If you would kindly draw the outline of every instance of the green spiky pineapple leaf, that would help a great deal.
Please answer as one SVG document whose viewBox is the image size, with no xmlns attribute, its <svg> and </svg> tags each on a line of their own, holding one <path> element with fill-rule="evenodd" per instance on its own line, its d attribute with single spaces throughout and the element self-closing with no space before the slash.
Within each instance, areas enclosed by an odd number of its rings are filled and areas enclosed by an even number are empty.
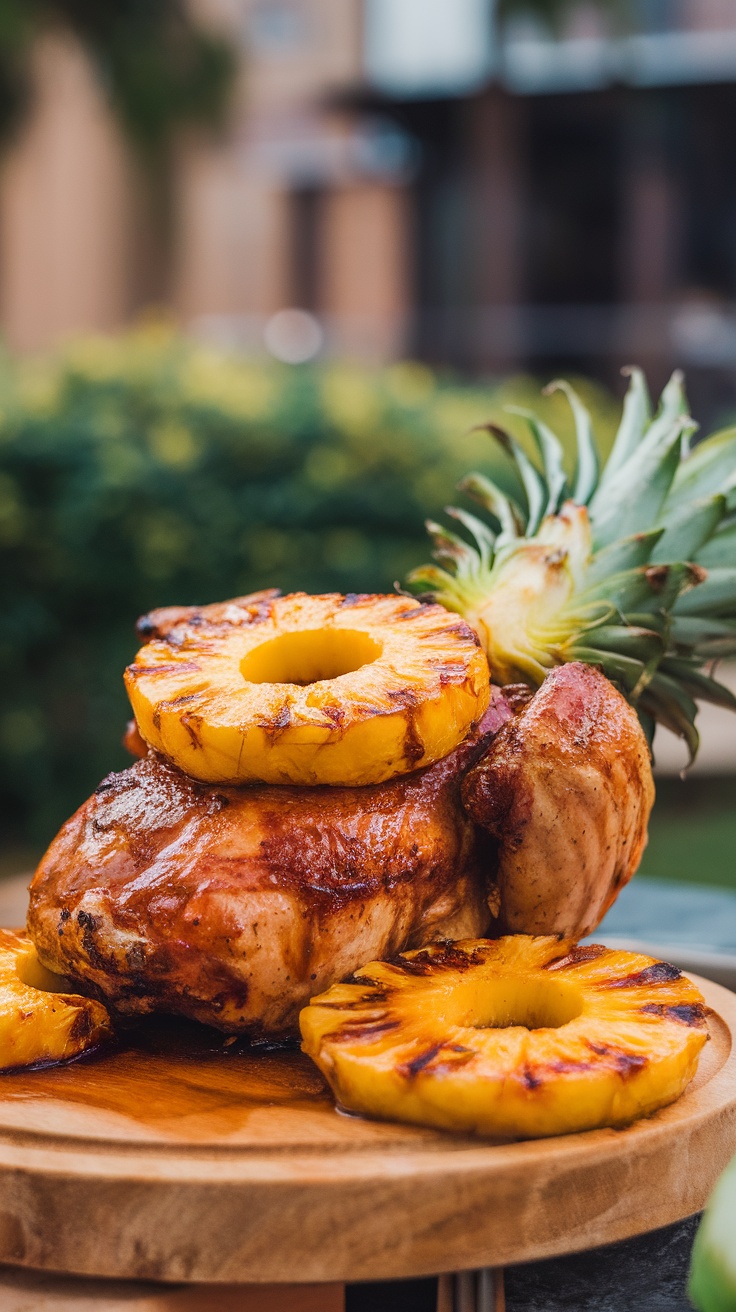
<svg viewBox="0 0 736 1312">
<path fill-rule="evenodd" d="M 480 634 L 495 682 L 539 685 L 552 666 L 576 659 L 600 666 L 636 707 L 650 740 L 658 722 L 686 740 L 692 760 L 699 746 L 695 720 L 699 700 L 736 710 L 736 698 L 703 668 L 716 659 L 736 654 L 736 427 L 716 434 L 690 449 L 690 440 L 697 426 L 689 416 L 682 376 L 676 371 L 665 388 L 654 415 L 643 371 L 632 367 L 619 427 L 608 460 L 604 461 L 589 412 L 568 382 L 555 382 L 548 390 L 562 390 L 571 408 L 578 452 L 572 478 L 564 470 L 562 445 L 553 431 L 529 410 L 512 409 L 525 420 L 539 460 L 533 461 L 515 438 L 493 423 L 485 429 L 513 465 L 520 494 L 512 498 L 484 474 L 469 474 L 459 486 L 483 509 L 490 522 L 453 507 L 448 510 L 467 538 L 433 523 L 428 526 L 437 563 L 415 569 L 407 582 L 412 591 L 428 595 L 464 615 Z"/>
</svg>

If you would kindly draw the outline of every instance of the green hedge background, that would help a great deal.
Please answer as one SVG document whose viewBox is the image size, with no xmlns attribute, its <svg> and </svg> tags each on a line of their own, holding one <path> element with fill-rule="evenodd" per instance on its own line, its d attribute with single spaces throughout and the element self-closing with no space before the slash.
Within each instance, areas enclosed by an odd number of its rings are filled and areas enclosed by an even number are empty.
<svg viewBox="0 0 736 1312">
<path fill-rule="evenodd" d="M 524 422 L 503 412 L 506 403 L 533 404 L 571 445 L 573 428 L 563 396 L 540 397 L 538 384 L 523 378 L 502 385 L 470 386 L 435 376 L 422 365 L 405 362 L 377 372 L 348 366 L 289 367 L 238 360 L 185 340 L 164 324 L 152 322 L 125 336 L 77 341 L 51 360 L 0 359 L 0 804 L 6 837 L 38 848 L 106 773 L 128 762 L 120 743 L 128 713 L 121 675 L 137 648 L 133 628 L 137 616 L 153 606 L 219 600 L 259 588 L 355 591 L 385 590 L 428 555 L 422 520 L 440 513 L 460 476 L 472 468 L 492 469 L 501 481 L 510 477 L 488 436 L 472 427 L 493 418 L 523 434 Z M 609 396 L 583 384 L 606 443 L 614 431 L 618 407 Z"/>
</svg>

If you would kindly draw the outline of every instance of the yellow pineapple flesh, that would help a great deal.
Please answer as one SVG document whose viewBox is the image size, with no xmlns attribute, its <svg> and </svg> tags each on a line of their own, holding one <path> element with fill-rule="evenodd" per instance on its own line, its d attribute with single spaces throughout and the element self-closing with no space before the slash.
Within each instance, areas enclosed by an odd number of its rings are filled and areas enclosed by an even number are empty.
<svg viewBox="0 0 736 1312">
<path fill-rule="evenodd" d="M 351 980 L 314 997 L 299 1017 L 304 1047 L 325 1075 L 341 1106 L 369 1116 L 503 1138 L 547 1136 L 627 1124 L 677 1099 L 694 1075 L 700 1050 L 709 1036 L 702 994 L 675 967 L 635 953 L 567 943 L 554 936 L 511 935 L 500 939 L 437 944 L 363 967 Z"/>
<path fill-rule="evenodd" d="M 97 1047 L 113 1036 L 108 1011 L 100 1002 L 75 994 L 68 980 L 51 973 L 39 962 L 34 945 L 26 934 L 0 929 L 0 1071 L 69 1060 Z"/>
<path fill-rule="evenodd" d="M 204 782 L 355 785 L 378 783 L 439 760 L 461 742 L 486 709 L 490 694 L 489 669 L 476 636 L 466 623 L 440 606 L 397 596 L 278 596 L 258 594 L 221 605 L 155 612 L 143 622 L 143 632 L 152 636 L 126 672 L 126 684 L 140 733 L 146 742 L 186 773 Z"/>
</svg>

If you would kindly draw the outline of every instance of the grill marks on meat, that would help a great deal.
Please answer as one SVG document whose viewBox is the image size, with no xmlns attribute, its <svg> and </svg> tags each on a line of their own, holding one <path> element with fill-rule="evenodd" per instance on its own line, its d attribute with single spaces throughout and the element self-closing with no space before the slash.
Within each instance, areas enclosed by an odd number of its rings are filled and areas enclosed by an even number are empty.
<svg viewBox="0 0 736 1312">
<path fill-rule="evenodd" d="M 460 778 L 509 712 L 502 701 L 491 708 L 478 732 L 442 761 L 424 771 L 376 786 L 359 788 L 211 787 L 191 780 L 152 753 L 120 774 L 111 775 L 60 832 L 38 869 L 31 888 L 29 928 L 43 960 L 124 1014 L 169 1010 L 235 1032 L 277 1036 L 295 1030 L 298 1012 L 310 996 L 369 961 L 443 936 L 475 937 L 488 927 L 482 840 L 460 804 Z"/>
<path fill-rule="evenodd" d="M 428 769 L 375 786 L 354 788 L 214 787 L 190 779 L 151 753 L 122 773 L 108 776 L 52 843 L 32 883 L 28 926 L 43 962 L 122 1013 L 174 1012 L 235 1032 L 274 1037 L 295 1032 L 298 1013 L 309 997 L 370 962 L 441 939 L 474 938 L 488 932 L 492 907 L 498 929 L 578 938 L 591 931 L 639 864 L 654 792 L 648 750 L 634 711 L 601 673 L 573 663 L 553 671 L 534 698 L 495 696 L 479 728 L 454 752 Z M 164 628 L 168 611 L 155 617 Z"/>
</svg>

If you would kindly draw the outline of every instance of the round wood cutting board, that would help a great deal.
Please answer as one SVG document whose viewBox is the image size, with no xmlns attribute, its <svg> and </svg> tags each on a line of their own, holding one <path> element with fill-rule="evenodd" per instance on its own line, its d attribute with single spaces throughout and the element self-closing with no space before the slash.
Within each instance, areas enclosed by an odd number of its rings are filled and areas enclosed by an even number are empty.
<svg viewBox="0 0 736 1312">
<path fill-rule="evenodd" d="M 544 1140 L 498 1143 L 355 1118 L 339 1113 L 317 1069 L 298 1052 L 252 1053 L 207 1032 L 174 1029 L 171 1023 L 140 1031 L 134 1046 L 69 1066 L 0 1076 L 0 1262 L 98 1276 L 201 1282 L 312 1282 L 395 1278 L 526 1261 L 612 1242 L 676 1221 L 700 1209 L 718 1174 L 736 1149 L 736 995 L 703 979 L 697 981 L 711 1008 L 710 1037 L 695 1080 L 678 1103 L 622 1131 L 605 1130 Z"/>
</svg>

